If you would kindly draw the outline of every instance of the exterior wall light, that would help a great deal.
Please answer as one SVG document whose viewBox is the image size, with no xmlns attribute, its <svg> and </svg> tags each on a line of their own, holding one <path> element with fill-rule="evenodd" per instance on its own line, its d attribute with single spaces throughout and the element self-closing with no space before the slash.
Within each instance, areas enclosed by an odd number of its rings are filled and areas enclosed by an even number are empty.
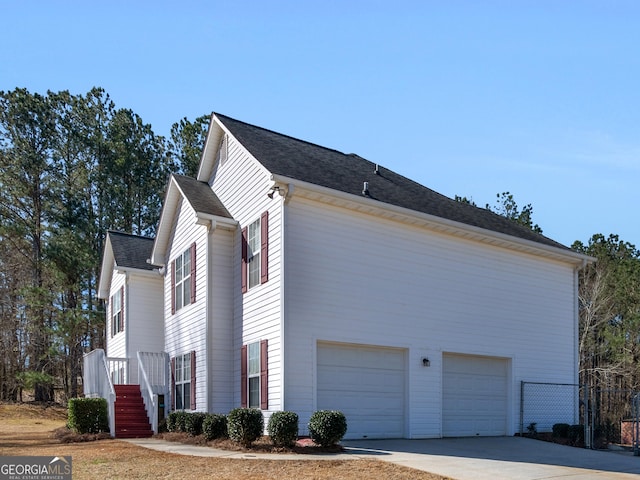
<svg viewBox="0 0 640 480">
<path fill-rule="evenodd" d="M 422 365 L 425 367 L 430 367 L 430 361 L 427 357 L 423 357 L 422 360 Z"/>
</svg>

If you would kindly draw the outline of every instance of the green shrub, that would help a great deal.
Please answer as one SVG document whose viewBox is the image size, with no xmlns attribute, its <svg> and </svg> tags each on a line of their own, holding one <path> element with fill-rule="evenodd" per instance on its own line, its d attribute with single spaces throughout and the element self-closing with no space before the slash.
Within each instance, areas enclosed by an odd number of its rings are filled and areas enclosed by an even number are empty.
<svg viewBox="0 0 640 480">
<path fill-rule="evenodd" d="M 202 434 L 203 430 L 203 422 L 207 414 L 200 412 L 190 412 L 186 413 L 185 420 L 185 432 L 193 436 L 198 436 Z"/>
<path fill-rule="evenodd" d="M 264 419 L 261 410 L 250 408 L 236 408 L 229 413 L 227 419 L 228 434 L 230 439 L 246 447 L 249 446 L 263 434 L 264 428 Z"/>
<path fill-rule="evenodd" d="M 68 427 L 78 433 L 92 433 L 109 432 L 109 426 L 107 402 L 104 398 L 74 398 L 69 400 L 68 405 Z"/>
<path fill-rule="evenodd" d="M 169 432 L 186 432 L 187 430 L 186 424 L 188 412 L 182 411 L 174 411 L 168 414 L 167 421 L 167 428 Z"/>
<path fill-rule="evenodd" d="M 584 425 L 570 425 L 568 431 L 568 437 L 570 442 L 575 446 L 579 446 L 584 444 Z"/>
<path fill-rule="evenodd" d="M 202 430 L 206 440 L 212 440 L 220 438 L 224 438 L 228 436 L 227 429 L 227 418 L 225 415 L 215 414 L 207 414 L 203 422 Z"/>
<path fill-rule="evenodd" d="M 274 445 L 283 447 L 293 445 L 297 439 L 298 435 L 298 416 L 296 413 L 289 411 L 277 411 L 272 414 L 268 422 L 267 430 L 271 440 Z"/>
<path fill-rule="evenodd" d="M 565 423 L 558 423 L 553 425 L 552 429 L 552 433 L 553 437 L 558 438 L 568 438 L 570 425 Z"/>
<path fill-rule="evenodd" d="M 347 423 L 345 415 L 341 412 L 337 411 L 321 410 L 313 413 L 311 417 L 308 425 L 311 438 L 315 443 L 325 447 L 333 445 L 339 442 L 344 436 L 347 430 Z"/>
</svg>

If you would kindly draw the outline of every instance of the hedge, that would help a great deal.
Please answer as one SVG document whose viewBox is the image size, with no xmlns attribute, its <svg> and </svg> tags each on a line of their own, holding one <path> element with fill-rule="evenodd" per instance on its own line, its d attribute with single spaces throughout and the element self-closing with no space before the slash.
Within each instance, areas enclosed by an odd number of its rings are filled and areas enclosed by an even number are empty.
<svg viewBox="0 0 640 480">
<path fill-rule="evenodd" d="M 108 408 L 106 399 L 100 398 L 74 398 L 69 400 L 68 405 L 68 427 L 78 433 L 94 433 L 109 432 Z"/>
</svg>

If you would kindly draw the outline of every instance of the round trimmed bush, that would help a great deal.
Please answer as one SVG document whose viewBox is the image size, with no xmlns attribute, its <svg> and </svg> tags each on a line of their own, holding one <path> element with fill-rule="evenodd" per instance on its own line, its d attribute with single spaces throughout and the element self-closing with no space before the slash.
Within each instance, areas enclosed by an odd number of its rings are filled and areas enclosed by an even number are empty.
<svg viewBox="0 0 640 480">
<path fill-rule="evenodd" d="M 227 417 L 227 426 L 229 438 L 234 441 L 246 447 L 250 446 L 257 439 L 262 436 L 264 429 L 264 419 L 261 410 L 253 408 L 236 408 L 229 413 Z"/>
<path fill-rule="evenodd" d="M 198 436 L 202 434 L 203 422 L 207 414 L 200 412 L 188 412 L 185 417 L 185 432 L 193 436 Z"/>
<path fill-rule="evenodd" d="M 227 418 L 225 415 L 215 414 L 208 414 L 203 421 L 202 430 L 206 440 L 212 440 L 220 438 L 224 438 L 228 436 L 227 429 Z"/>
<path fill-rule="evenodd" d="M 298 416 L 295 412 L 287 411 L 277 411 L 272 414 L 267 425 L 267 431 L 273 444 L 280 447 L 287 447 L 293 445 L 297 439 L 298 435 Z"/>
<path fill-rule="evenodd" d="M 168 414 L 167 421 L 167 428 L 169 432 L 186 432 L 186 421 L 188 413 L 183 411 L 174 411 Z"/>
<path fill-rule="evenodd" d="M 343 438 L 347 431 L 347 423 L 345 415 L 341 411 L 320 410 L 313 413 L 311 417 L 308 425 L 311 438 L 315 443 L 325 447 L 337 444 Z"/>
</svg>

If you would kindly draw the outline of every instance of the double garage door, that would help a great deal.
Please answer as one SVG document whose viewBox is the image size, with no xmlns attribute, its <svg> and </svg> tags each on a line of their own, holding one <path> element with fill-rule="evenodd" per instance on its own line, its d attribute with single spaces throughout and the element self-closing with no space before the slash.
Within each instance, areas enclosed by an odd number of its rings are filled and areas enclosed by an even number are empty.
<svg viewBox="0 0 640 480">
<path fill-rule="evenodd" d="M 317 409 L 341 410 L 347 418 L 348 429 L 345 439 L 380 438 L 402 438 L 404 434 L 405 412 L 405 385 L 406 381 L 405 368 L 405 350 L 341 344 L 319 343 L 317 351 Z"/>
<path fill-rule="evenodd" d="M 378 438 L 401 438 L 405 436 L 406 410 L 406 350 L 389 348 L 343 344 L 319 343 L 317 350 L 317 409 L 340 410 L 347 416 L 348 429 L 345 439 Z M 442 433 L 443 437 L 500 436 L 507 434 L 508 393 L 508 359 L 450 354 L 443 354 L 442 378 Z"/>
</svg>

